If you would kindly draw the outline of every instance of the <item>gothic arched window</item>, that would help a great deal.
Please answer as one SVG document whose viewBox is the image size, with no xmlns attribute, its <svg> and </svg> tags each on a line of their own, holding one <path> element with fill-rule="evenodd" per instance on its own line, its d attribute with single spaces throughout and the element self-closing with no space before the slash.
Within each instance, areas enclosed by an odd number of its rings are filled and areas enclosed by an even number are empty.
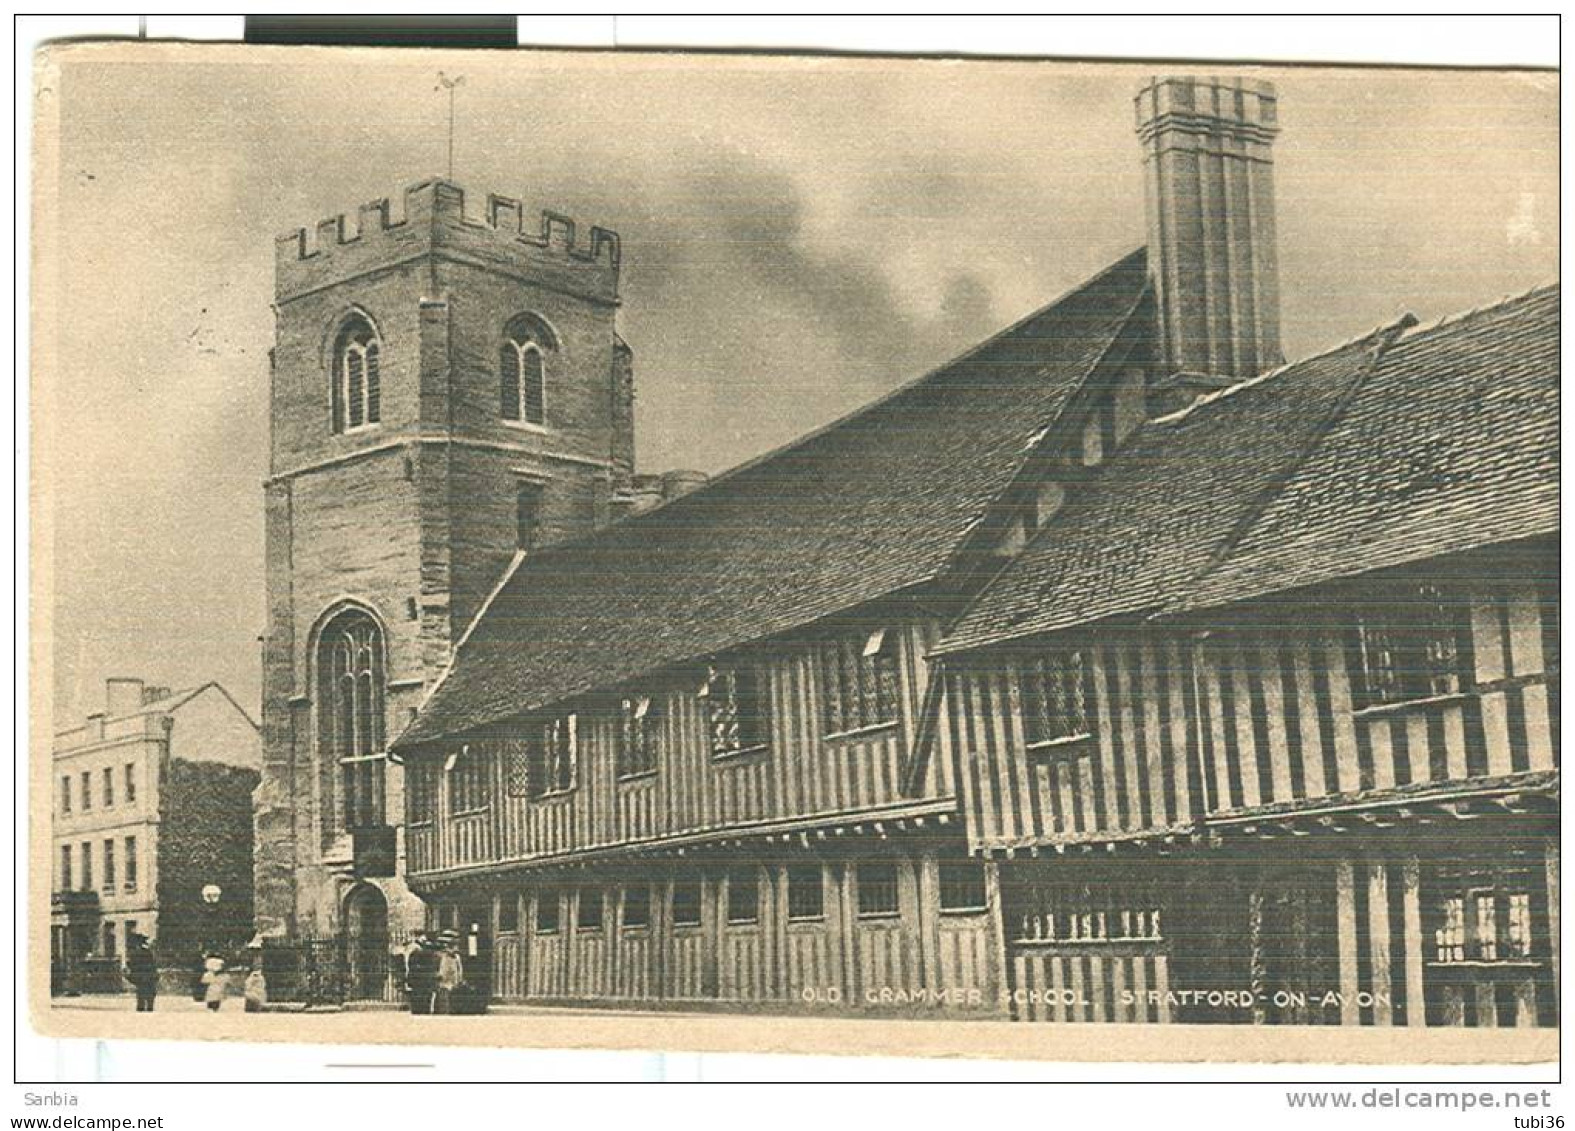
<svg viewBox="0 0 1575 1131">
<path fill-rule="evenodd" d="M 547 357 L 555 350 L 556 344 L 549 327 L 538 318 L 527 314 L 518 316 L 506 326 L 500 353 L 500 412 L 503 419 L 544 426 L 547 377 Z"/>
<path fill-rule="evenodd" d="M 336 434 L 376 424 L 380 422 L 380 350 L 376 332 L 366 318 L 357 314 L 346 319 L 336 336 L 333 354 L 332 397 L 332 427 Z"/>
<path fill-rule="evenodd" d="M 325 812 L 338 811 L 339 827 L 350 830 L 380 826 L 385 823 L 384 656 L 382 633 L 377 623 L 364 612 L 352 609 L 339 614 L 323 629 L 318 647 L 320 750 L 324 767 L 337 767 L 339 806 L 325 806 Z M 325 785 L 334 779 L 325 773 Z"/>
</svg>

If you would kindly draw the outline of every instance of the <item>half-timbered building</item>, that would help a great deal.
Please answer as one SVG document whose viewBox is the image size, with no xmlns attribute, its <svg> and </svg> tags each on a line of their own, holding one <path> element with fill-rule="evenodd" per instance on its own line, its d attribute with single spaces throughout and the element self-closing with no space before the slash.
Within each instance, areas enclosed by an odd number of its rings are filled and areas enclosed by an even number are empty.
<svg viewBox="0 0 1575 1131">
<path fill-rule="evenodd" d="M 996 862 L 1014 1015 L 1031 1020 L 1263 1020 L 1305 1023 L 1532 1025 L 1555 1019 L 1558 946 L 1557 290 L 1548 288 L 1425 330 L 1402 324 L 1145 423 L 1092 477 L 1060 473 L 1070 501 L 952 628 L 931 663 L 944 670 L 950 735 L 969 846 Z"/>
<path fill-rule="evenodd" d="M 339 884 L 332 894 L 279 900 L 321 920 L 362 889 L 354 798 L 374 797 L 401 895 L 465 938 L 468 975 L 499 1000 L 860 1011 L 1072 1021 L 1541 1024 L 1554 1020 L 1557 971 L 1557 289 L 1423 329 L 1408 318 L 1289 367 L 1281 359 L 1271 149 L 1278 127 L 1273 89 L 1257 81 L 1156 78 L 1136 100 L 1147 181 L 1148 244 L 977 348 L 844 419 L 647 511 L 617 505 L 633 491 L 630 353 L 613 331 L 618 242 L 604 232 L 586 249 L 517 229 L 517 206 L 493 197 L 485 224 L 467 218 L 453 186 L 436 185 L 437 225 L 402 229 L 375 214 L 371 242 L 436 231 L 410 262 L 333 250 L 350 272 L 286 255 L 293 391 L 318 333 L 329 373 L 345 317 L 379 326 L 387 438 L 318 421 L 333 434 L 272 482 L 270 520 L 296 541 L 277 571 L 275 827 Z M 307 542 L 340 536 L 305 490 L 325 474 L 411 504 L 424 540 L 365 563 L 367 584 L 420 584 L 407 606 L 349 602 Z M 339 615 L 367 617 L 403 667 L 398 696 L 377 693 L 372 745 L 347 757 L 312 648 Z M 405 430 L 396 353 L 416 347 Z M 474 312 L 463 292 L 513 272 Z M 394 314 L 355 305 L 363 280 Z"/>
</svg>

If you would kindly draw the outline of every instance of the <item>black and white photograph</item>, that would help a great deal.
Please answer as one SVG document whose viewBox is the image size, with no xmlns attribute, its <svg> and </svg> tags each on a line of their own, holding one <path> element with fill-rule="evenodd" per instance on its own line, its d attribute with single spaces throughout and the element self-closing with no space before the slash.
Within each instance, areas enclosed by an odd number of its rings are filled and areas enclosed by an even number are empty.
<svg viewBox="0 0 1575 1131">
<path fill-rule="evenodd" d="M 32 705 L 27 1023 L 54 1037 L 1003 1057 L 1024 1061 L 1556 1062 L 1560 1019 L 1559 76 L 1556 70 L 661 51 L 464 51 L 62 41 L 35 58 L 31 359 Z"/>
</svg>

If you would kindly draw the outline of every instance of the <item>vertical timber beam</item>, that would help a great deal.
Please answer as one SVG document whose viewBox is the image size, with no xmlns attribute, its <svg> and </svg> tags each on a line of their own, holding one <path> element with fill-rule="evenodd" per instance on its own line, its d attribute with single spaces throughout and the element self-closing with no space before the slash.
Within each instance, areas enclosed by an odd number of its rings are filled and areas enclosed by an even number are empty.
<svg viewBox="0 0 1575 1131">
<path fill-rule="evenodd" d="M 1404 860 L 1402 873 L 1403 893 L 1402 897 L 1406 1007 L 1406 1019 L 1408 1027 L 1421 1027 L 1426 1025 L 1426 1012 L 1424 966 L 1424 940 L 1422 934 L 1420 904 L 1420 861 L 1414 856 Z"/>
<path fill-rule="evenodd" d="M 1358 1025 L 1360 1020 L 1358 997 L 1359 992 L 1357 922 L 1354 866 L 1352 860 L 1345 858 L 1336 863 L 1336 911 L 1341 1025 Z"/>
</svg>

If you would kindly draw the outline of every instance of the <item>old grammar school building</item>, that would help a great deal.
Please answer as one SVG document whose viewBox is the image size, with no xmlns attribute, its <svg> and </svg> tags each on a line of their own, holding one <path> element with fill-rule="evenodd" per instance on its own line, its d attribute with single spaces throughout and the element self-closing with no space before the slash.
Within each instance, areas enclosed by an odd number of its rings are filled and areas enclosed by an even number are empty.
<svg viewBox="0 0 1575 1131">
<path fill-rule="evenodd" d="M 460 930 L 474 976 L 496 1000 L 1055 1020 L 1519 1027 L 1556 1024 L 1558 974 L 1558 287 L 1423 326 L 1409 317 L 1290 365 L 1281 357 L 1272 168 L 1277 99 L 1258 81 L 1161 77 L 1137 94 L 1136 125 L 1146 172 L 1148 245 L 948 364 L 838 422 L 712 480 L 635 471 L 633 350 L 617 334 L 619 239 L 493 195 L 481 207 L 441 180 L 279 240 L 266 512 L 268 605 L 256 897 L 261 930 L 275 938 L 335 935 L 374 957 L 419 924 Z"/>
</svg>

